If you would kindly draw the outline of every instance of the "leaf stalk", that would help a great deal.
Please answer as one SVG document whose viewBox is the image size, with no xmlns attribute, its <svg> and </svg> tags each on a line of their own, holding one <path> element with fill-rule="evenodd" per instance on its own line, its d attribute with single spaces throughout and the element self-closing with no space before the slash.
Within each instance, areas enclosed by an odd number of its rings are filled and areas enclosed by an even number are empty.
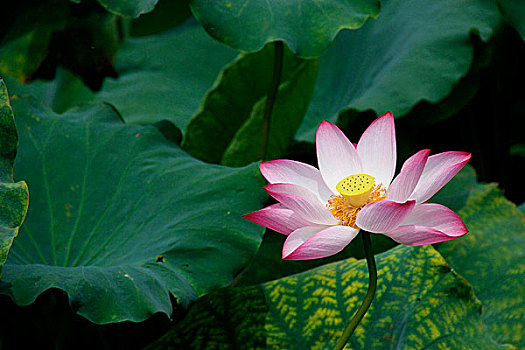
<svg viewBox="0 0 525 350">
<path fill-rule="evenodd" d="M 260 144 L 258 152 L 258 159 L 265 160 L 267 155 L 271 117 L 273 110 L 279 86 L 281 81 L 283 62 L 283 57 L 284 49 L 282 41 L 274 41 L 274 60 L 272 81 L 268 91 L 266 101 L 263 112 L 260 139 Z"/>
</svg>

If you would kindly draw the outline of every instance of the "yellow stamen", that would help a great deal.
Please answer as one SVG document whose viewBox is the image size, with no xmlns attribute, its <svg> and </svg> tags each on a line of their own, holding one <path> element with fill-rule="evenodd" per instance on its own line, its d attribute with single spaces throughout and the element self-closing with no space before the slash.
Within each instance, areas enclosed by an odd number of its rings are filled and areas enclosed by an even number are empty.
<svg viewBox="0 0 525 350">
<path fill-rule="evenodd" d="M 357 175 L 352 175 L 339 182 L 336 188 L 341 195 L 332 195 L 328 201 L 327 208 L 339 221 L 341 225 L 350 226 L 357 229 L 356 220 L 357 215 L 365 204 L 386 199 L 386 190 L 380 185 L 376 185 L 373 177 L 366 174 L 359 174 Z"/>
</svg>

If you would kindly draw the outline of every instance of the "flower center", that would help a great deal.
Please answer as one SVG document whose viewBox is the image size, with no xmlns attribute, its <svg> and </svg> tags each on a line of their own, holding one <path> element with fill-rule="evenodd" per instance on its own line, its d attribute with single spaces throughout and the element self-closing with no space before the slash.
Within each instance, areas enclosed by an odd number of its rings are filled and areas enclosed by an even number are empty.
<svg viewBox="0 0 525 350">
<path fill-rule="evenodd" d="M 350 226 L 357 229 L 355 221 L 358 214 L 362 207 L 369 203 L 386 199 L 386 190 L 380 185 L 375 185 L 375 181 L 373 177 L 367 174 L 357 174 L 346 177 L 337 184 L 336 188 L 340 195 L 332 195 L 328 201 L 327 208 L 340 222 L 343 225 Z"/>
</svg>

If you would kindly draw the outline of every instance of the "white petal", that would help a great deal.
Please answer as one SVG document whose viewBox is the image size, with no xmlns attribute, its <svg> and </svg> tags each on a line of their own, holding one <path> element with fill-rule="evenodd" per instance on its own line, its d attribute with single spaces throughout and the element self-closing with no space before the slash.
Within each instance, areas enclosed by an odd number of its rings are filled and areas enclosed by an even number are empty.
<svg viewBox="0 0 525 350">
<path fill-rule="evenodd" d="M 362 169 L 361 161 L 354 146 L 340 130 L 333 124 L 327 121 L 323 121 L 318 128 L 316 136 L 316 145 L 319 168 L 323 178 L 328 187 L 334 194 L 338 194 L 335 186 L 342 180 L 351 175 L 361 173 Z"/>
<path fill-rule="evenodd" d="M 271 189 L 272 184 L 265 187 L 269 194 L 285 206 L 293 211 L 305 220 L 318 224 L 325 225 L 336 225 L 338 221 L 330 212 L 326 207 L 321 204 L 318 200 L 314 200 L 291 194 L 276 192 Z"/>
<path fill-rule="evenodd" d="M 271 184 L 276 183 L 287 183 L 299 185 L 311 191 L 319 197 L 321 201 L 326 202 L 332 194 L 332 192 L 326 185 L 319 170 L 312 166 L 304 163 L 290 160 L 274 160 L 272 161 L 261 162 L 259 166 L 262 174 Z"/>
<path fill-rule="evenodd" d="M 277 183 L 271 184 L 265 186 L 266 191 L 270 190 L 274 192 L 284 193 L 293 195 L 301 197 L 312 201 L 316 201 L 325 206 L 327 202 L 321 202 L 318 196 L 311 191 L 302 186 L 293 184 L 285 183 Z"/>
<path fill-rule="evenodd" d="M 357 146 L 357 151 L 362 162 L 363 172 L 374 177 L 377 184 L 381 183 L 387 189 L 393 178 L 396 166 L 396 145 L 394 121 L 393 115 L 389 112 L 378 118 L 365 130 L 360 139 Z"/>
</svg>

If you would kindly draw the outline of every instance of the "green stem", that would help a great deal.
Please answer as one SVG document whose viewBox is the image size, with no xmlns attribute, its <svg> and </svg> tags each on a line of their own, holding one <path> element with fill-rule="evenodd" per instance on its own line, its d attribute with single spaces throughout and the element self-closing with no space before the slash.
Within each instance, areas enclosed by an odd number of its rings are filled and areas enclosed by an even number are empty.
<svg viewBox="0 0 525 350">
<path fill-rule="evenodd" d="M 260 139 L 260 145 L 258 153 L 258 158 L 264 160 L 266 157 L 268 145 L 270 124 L 271 122 L 271 117 L 281 79 L 283 62 L 283 41 L 276 41 L 274 44 L 274 61 L 272 81 L 268 92 L 263 112 Z"/>
<path fill-rule="evenodd" d="M 368 310 L 371 304 L 375 294 L 377 285 L 377 273 L 375 261 L 371 246 L 370 233 L 361 231 L 361 235 L 365 254 L 369 272 L 369 285 L 367 293 L 360 307 L 351 320 L 345 329 L 342 335 L 333 350 L 342 350 Z"/>
</svg>

